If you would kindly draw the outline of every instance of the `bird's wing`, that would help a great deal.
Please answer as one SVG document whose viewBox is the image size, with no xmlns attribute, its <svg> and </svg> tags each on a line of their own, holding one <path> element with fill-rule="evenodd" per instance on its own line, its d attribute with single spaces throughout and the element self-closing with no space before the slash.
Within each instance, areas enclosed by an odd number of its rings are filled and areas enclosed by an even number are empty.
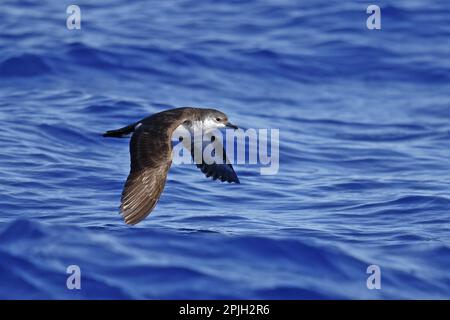
<svg viewBox="0 0 450 320">
<path fill-rule="evenodd" d="M 218 144 L 222 149 L 223 160 L 222 163 L 217 163 L 210 158 L 207 160 L 211 160 L 206 162 L 204 157 L 201 158 L 201 163 L 196 163 L 196 165 L 207 177 L 211 177 L 215 180 L 218 179 L 223 182 L 227 181 L 228 182 L 240 183 L 239 179 L 227 157 L 225 150 L 221 141 L 217 141 Z M 192 140 L 190 149 L 191 155 L 195 162 L 194 152 L 199 152 L 203 155 L 204 148 L 209 143 L 205 141 L 202 145 L 202 150 L 200 151 L 198 146 Z"/>
<path fill-rule="evenodd" d="M 165 185 L 167 174 L 171 164 L 171 153 L 172 147 L 169 139 L 167 135 L 167 131 L 161 128 L 143 125 L 140 125 L 135 131 L 130 141 L 131 169 L 122 193 L 120 211 L 126 223 L 133 225 L 141 221 L 152 211 L 160 197 Z"/>
</svg>

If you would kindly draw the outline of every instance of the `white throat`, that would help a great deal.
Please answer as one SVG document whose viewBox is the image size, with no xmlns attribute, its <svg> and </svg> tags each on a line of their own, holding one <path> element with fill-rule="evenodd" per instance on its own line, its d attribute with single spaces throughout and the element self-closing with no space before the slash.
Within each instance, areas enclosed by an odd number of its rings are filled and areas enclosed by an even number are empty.
<svg viewBox="0 0 450 320">
<path fill-rule="evenodd" d="M 226 127 L 225 126 L 225 125 L 214 120 L 209 118 L 206 119 L 202 121 L 195 121 L 191 122 L 188 124 L 184 124 L 183 127 L 188 130 L 192 132 L 194 130 L 202 130 L 206 132 L 220 128 Z"/>
<path fill-rule="evenodd" d="M 224 127 L 225 126 L 221 123 L 218 123 L 218 122 L 210 118 L 206 118 L 202 123 L 202 129 L 206 131 L 211 130 L 212 130 Z"/>
</svg>

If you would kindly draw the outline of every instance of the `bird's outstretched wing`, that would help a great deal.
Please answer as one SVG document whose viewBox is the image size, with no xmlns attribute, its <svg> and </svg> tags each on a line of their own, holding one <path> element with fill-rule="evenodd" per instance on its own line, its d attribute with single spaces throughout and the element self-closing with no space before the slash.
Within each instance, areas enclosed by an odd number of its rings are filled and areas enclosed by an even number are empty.
<svg viewBox="0 0 450 320">
<path fill-rule="evenodd" d="M 133 225 L 144 219 L 152 210 L 158 201 L 166 183 L 167 174 L 171 164 L 171 144 L 166 131 L 158 127 L 140 125 L 135 131 L 130 141 L 131 169 L 122 193 L 120 211 L 126 223 Z"/>
<path fill-rule="evenodd" d="M 221 146 L 222 150 L 223 159 L 222 163 L 217 163 L 213 160 L 206 162 L 204 157 L 201 158 L 201 163 L 196 163 L 196 166 L 208 177 L 212 177 L 214 181 L 218 179 L 223 182 L 227 181 L 228 182 L 240 183 L 239 179 L 227 157 L 225 150 L 223 146 L 222 141 L 218 141 L 218 144 Z M 191 155 L 195 162 L 194 152 L 198 149 L 197 145 L 194 145 L 194 141 L 192 141 L 190 149 Z M 204 143 L 202 146 L 201 154 L 203 154 L 203 150 L 206 144 Z M 196 151 L 199 152 L 199 150 Z"/>
</svg>

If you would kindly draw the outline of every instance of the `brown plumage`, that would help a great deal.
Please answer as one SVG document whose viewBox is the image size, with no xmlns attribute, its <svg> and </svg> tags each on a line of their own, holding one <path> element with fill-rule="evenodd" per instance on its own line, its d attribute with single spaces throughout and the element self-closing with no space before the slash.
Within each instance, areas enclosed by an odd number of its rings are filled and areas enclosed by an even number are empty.
<svg viewBox="0 0 450 320">
<path fill-rule="evenodd" d="M 130 142 L 131 169 L 122 192 L 120 211 L 126 223 L 133 225 L 146 218 L 156 205 L 165 186 L 168 171 L 172 162 L 172 145 L 171 138 L 175 129 L 182 124 L 202 121 L 207 117 L 221 120 L 218 124 L 225 126 L 237 128 L 228 123 L 226 115 L 214 109 L 184 108 L 177 108 L 158 113 L 123 128 L 116 130 L 107 131 L 103 136 L 108 137 L 123 137 L 133 132 Z M 240 183 L 231 164 L 209 164 L 203 163 L 197 165 L 206 175 L 224 181 Z"/>
</svg>

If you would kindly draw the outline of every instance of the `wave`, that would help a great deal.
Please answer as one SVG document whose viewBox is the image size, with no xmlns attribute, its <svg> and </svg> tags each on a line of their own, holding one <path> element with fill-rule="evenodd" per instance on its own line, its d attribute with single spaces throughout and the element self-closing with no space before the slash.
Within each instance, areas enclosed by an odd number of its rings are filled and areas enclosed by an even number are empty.
<svg viewBox="0 0 450 320">
<path fill-rule="evenodd" d="M 58 2 L 43 1 L 24 24 L 20 22 L 31 1 L 5 1 L 2 5 L 2 36 L 0 40 L 0 145 L 3 153 L 0 159 L 0 277 L 2 298 L 50 298 L 54 299 L 271 298 L 350 298 L 385 299 L 449 298 L 450 289 L 448 272 L 449 258 L 449 117 L 448 7 L 445 2 L 402 1 L 382 6 L 382 30 L 366 30 L 366 4 L 317 0 L 311 2 L 249 1 L 222 1 L 212 8 L 207 1 L 185 0 L 176 5 L 160 1 L 149 7 L 143 1 L 130 4 L 120 0 L 82 5 L 82 30 L 66 30 Z M 118 212 L 121 191 L 130 168 L 129 139 L 104 139 L 102 132 L 124 126 L 155 112 L 179 106 L 213 107 L 226 112 L 241 128 L 280 128 L 280 170 L 276 176 L 262 176 L 257 165 L 234 165 L 242 184 L 226 185 L 206 179 L 195 166 L 172 166 L 163 196 L 150 217 L 134 228 L 125 226 Z M 82 270 L 82 291 L 69 291 L 65 286 L 67 265 L 78 264 Z M 382 291 L 366 289 L 366 267 L 374 263 L 382 268 Z"/>
<path fill-rule="evenodd" d="M 33 54 L 23 54 L 8 58 L 4 60 L 0 63 L 0 76 L 5 78 L 10 77 L 31 77 L 44 75 L 52 73 L 52 68 L 50 64 L 41 56 Z"/>
<path fill-rule="evenodd" d="M 193 233 L 185 234 L 168 229 L 150 228 L 137 228 L 131 237 L 126 228 L 108 230 L 88 229 L 65 225 L 56 227 L 50 224 L 21 219 L 6 224 L 0 232 L 0 268 L 4 286 L 3 293 L 8 292 L 7 298 L 33 298 L 37 297 L 113 299 L 144 298 L 171 298 L 180 299 L 219 298 L 294 299 L 305 298 L 309 299 L 348 298 L 352 288 L 360 291 L 362 297 L 376 297 L 362 286 L 365 268 L 370 264 L 370 259 L 356 257 L 337 247 L 324 246 L 319 243 L 306 243 L 303 239 L 269 238 L 257 236 L 234 236 L 217 233 Z M 82 290 L 77 292 L 65 289 L 66 267 L 72 264 L 80 266 L 82 273 Z M 407 287 L 420 285 L 420 276 L 402 274 L 400 270 L 394 268 L 390 271 L 393 277 L 408 277 Z M 327 285 L 313 276 L 318 272 L 327 278 Z M 391 276 L 387 276 L 384 285 L 388 288 Z M 449 251 L 449 247 L 437 247 L 438 251 Z M 389 290 L 382 295 L 389 298 Z M 403 297 L 409 297 L 406 289 Z M 66 235 L 60 238 L 61 231 Z"/>
</svg>

